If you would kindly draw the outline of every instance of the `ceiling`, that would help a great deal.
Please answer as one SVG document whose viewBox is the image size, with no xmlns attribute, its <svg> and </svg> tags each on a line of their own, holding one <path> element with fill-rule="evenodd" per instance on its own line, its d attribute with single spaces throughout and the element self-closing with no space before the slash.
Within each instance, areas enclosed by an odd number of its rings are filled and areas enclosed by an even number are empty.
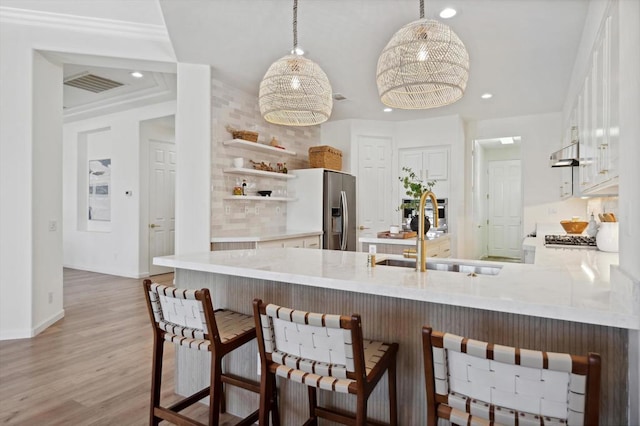
<svg viewBox="0 0 640 426">
<path fill-rule="evenodd" d="M 398 110 L 384 114 L 375 83 L 377 58 L 395 31 L 405 24 L 419 18 L 419 0 L 300 0 L 298 7 L 298 39 L 308 56 L 322 67 L 328 76 L 334 91 L 343 94 L 348 100 L 335 102 L 331 120 L 358 118 L 385 120 L 406 120 L 454 114 L 459 114 L 465 119 L 485 119 L 561 111 L 567 92 L 589 3 L 583 0 L 425 0 L 426 16 L 434 18 L 444 6 L 457 8 L 458 15 L 446 21 L 466 45 L 470 58 L 470 76 L 464 99 L 446 107 L 416 111 Z M 260 81 L 270 64 L 290 51 L 292 46 L 292 0 L 191 0 L 187 2 L 176 0 L 160 0 L 160 5 L 178 61 L 211 64 L 215 76 L 257 96 Z M 486 101 L 479 97 L 487 91 L 494 97 Z"/>
<path fill-rule="evenodd" d="M 383 112 L 375 81 L 377 58 L 395 31 L 405 24 L 419 18 L 419 0 L 298 0 L 298 40 L 310 59 L 318 63 L 328 75 L 334 92 L 344 95 L 347 100 L 335 101 L 331 120 L 354 118 L 382 120 L 407 120 L 457 114 L 469 121 L 561 111 L 567 92 L 589 3 L 585 0 L 425 0 L 426 17 L 433 19 L 444 6 L 457 8 L 459 14 L 446 21 L 465 43 L 470 57 L 470 77 L 464 97 L 452 105 L 428 110 Z M 89 0 L 81 2 L 73 0 L 4 0 L 3 5 L 152 25 L 166 26 L 178 62 L 211 64 L 214 76 L 249 93 L 257 94 L 260 81 L 270 64 L 290 51 L 292 44 L 292 0 Z M 134 82 L 116 90 L 149 92 L 148 82 L 154 81 L 159 91 L 166 91 L 166 85 L 175 87 L 175 71 L 150 73 L 147 82 Z M 112 62 L 98 71 L 95 66 L 99 61 L 93 60 L 91 69 L 65 65 L 65 76 L 90 70 L 111 73 L 120 79 L 130 79 L 129 72 L 136 68 L 146 70 L 145 64 L 128 61 L 119 72 Z M 74 99 L 65 92 L 65 104 L 71 108 L 88 108 L 97 98 Z M 485 101 L 479 97 L 487 91 L 494 95 Z M 83 65 L 76 58 L 71 63 Z"/>
<path fill-rule="evenodd" d="M 131 73 L 140 69 L 134 64 L 127 68 L 120 68 L 70 63 L 65 63 L 63 67 L 63 78 L 65 82 L 87 75 L 100 77 L 121 84 L 120 86 L 97 93 L 65 84 L 63 86 L 63 104 L 65 121 L 70 121 L 141 106 L 176 99 L 176 73 L 151 71 L 144 70 L 140 78 L 133 77 Z"/>
</svg>

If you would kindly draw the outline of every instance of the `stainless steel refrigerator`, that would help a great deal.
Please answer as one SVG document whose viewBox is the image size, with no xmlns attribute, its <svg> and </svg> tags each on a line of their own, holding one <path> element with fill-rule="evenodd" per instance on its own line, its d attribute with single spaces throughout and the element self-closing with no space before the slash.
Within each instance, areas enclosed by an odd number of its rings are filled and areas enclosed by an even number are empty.
<svg viewBox="0 0 640 426">
<path fill-rule="evenodd" d="M 291 171 L 297 177 L 288 182 L 288 196 L 296 199 L 287 204 L 287 228 L 291 231 L 323 231 L 323 249 L 350 251 L 356 251 L 357 244 L 356 237 L 356 185 L 354 176 L 345 173 L 318 168 Z"/>
</svg>

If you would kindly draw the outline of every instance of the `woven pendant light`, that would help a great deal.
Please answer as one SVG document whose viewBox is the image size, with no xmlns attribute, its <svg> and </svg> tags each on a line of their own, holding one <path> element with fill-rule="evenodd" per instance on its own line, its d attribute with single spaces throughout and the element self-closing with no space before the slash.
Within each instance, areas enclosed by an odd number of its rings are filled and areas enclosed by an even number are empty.
<svg viewBox="0 0 640 426">
<path fill-rule="evenodd" d="M 382 103 L 393 108 L 406 109 L 425 109 L 443 106 L 456 102 L 463 96 L 469 75 L 469 58 L 465 46 L 456 34 L 446 25 L 437 21 L 424 18 L 424 1 L 420 0 L 420 19 L 406 25 L 396 32 L 382 52 L 378 60 L 377 71 L 377 86 Z"/>
<path fill-rule="evenodd" d="M 331 114 L 333 102 L 331 85 L 326 75 L 319 65 L 299 54 L 293 53 L 297 50 L 297 0 L 294 0 L 293 15 L 294 13 L 293 26 L 294 42 L 292 54 L 280 58 L 269 67 L 260 84 L 259 91 L 259 108 L 264 119 L 271 123 L 289 126 L 306 126 L 315 125 L 325 122 Z"/>
</svg>

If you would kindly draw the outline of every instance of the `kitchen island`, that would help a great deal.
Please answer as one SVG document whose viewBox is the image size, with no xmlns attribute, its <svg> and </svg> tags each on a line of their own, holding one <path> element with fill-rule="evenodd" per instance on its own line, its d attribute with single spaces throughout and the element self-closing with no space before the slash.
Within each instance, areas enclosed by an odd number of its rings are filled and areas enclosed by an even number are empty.
<svg viewBox="0 0 640 426">
<path fill-rule="evenodd" d="M 417 244 L 417 237 L 405 238 L 392 238 L 360 237 L 359 242 L 361 245 L 361 251 L 368 253 L 370 246 L 375 245 L 377 253 L 394 254 L 403 254 L 404 249 L 415 249 Z M 436 237 L 427 239 L 426 244 L 427 249 L 426 251 L 427 257 L 432 257 L 447 258 L 451 256 L 451 237 L 449 233 L 440 234 Z"/>
<path fill-rule="evenodd" d="M 627 353 L 628 329 L 638 330 L 640 326 L 636 288 L 611 288 L 607 275 L 593 276 L 580 268 L 567 268 L 565 264 L 533 265 L 464 261 L 465 264 L 482 264 L 501 268 L 498 274 L 470 276 L 460 272 L 430 271 L 421 274 L 412 269 L 389 266 L 366 267 L 367 253 L 282 248 L 266 250 L 235 250 L 156 258 L 155 264 L 176 267 L 176 286 L 183 288 L 210 288 L 215 305 L 251 314 L 253 298 L 310 311 L 347 314 L 360 313 L 363 319 L 363 333 L 366 338 L 398 342 L 398 399 L 401 425 L 426 424 L 426 414 L 420 330 L 425 323 L 437 329 L 497 343 L 549 351 L 585 354 L 590 351 L 600 353 L 603 358 L 601 424 L 625 424 L 627 416 Z M 207 382 L 207 362 L 200 356 L 179 351 L 177 391 L 184 395 Z M 281 382 L 280 387 L 282 424 L 300 425 L 306 413 L 306 393 L 299 384 Z M 227 367 L 236 374 L 256 376 L 256 344 L 252 341 L 239 353 L 231 355 Z M 258 403 L 255 397 L 229 389 L 228 411 L 240 415 L 247 413 Z M 386 420 L 386 377 L 371 396 L 369 414 L 372 418 Z M 322 395 L 333 400 L 337 407 L 352 408 L 352 399 L 342 395 Z"/>
</svg>

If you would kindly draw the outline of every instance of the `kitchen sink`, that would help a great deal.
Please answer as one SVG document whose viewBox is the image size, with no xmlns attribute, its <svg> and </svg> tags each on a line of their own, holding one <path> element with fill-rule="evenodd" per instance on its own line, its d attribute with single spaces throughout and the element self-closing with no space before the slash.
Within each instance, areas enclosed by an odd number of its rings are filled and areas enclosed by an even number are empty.
<svg viewBox="0 0 640 426">
<path fill-rule="evenodd" d="M 440 262 L 427 262 L 425 267 L 429 270 L 432 270 L 454 272 L 459 272 L 468 274 L 485 275 L 497 275 L 501 270 L 503 266 L 479 264 L 470 264 L 455 262 L 449 262 L 444 261 Z M 415 268 L 416 263 L 415 259 L 393 259 L 389 258 L 376 262 L 377 265 L 398 267 Z"/>
</svg>

